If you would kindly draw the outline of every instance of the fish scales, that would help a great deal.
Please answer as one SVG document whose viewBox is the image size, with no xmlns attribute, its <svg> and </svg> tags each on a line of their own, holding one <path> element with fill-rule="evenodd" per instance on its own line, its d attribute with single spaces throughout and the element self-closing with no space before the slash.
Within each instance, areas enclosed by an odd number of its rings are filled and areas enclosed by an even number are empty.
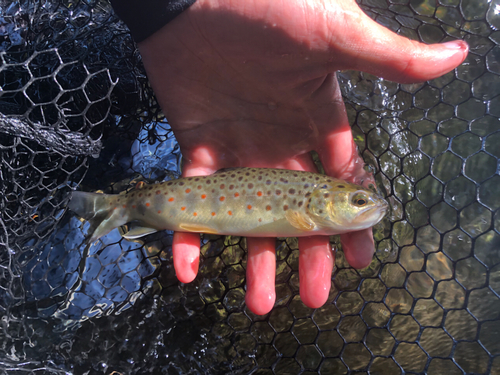
<svg viewBox="0 0 500 375">
<path fill-rule="evenodd" d="M 75 192 L 69 206 L 75 212 L 91 222 L 94 240 L 112 229 L 127 223 L 131 223 L 129 232 L 123 237 L 134 238 L 159 230 L 171 230 L 189 232 L 250 236 L 278 236 L 283 237 L 322 234 L 328 235 L 341 233 L 351 230 L 353 226 L 340 225 L 332 222 L 327 214 L 337 202 L 337 212 L 343 211 L 341 207 L 352 195 L 361 194 L 365 203 L 370 201 L 385 214 L 387 203 L 374 193 L 363 188 L 328 176 L 315 173 L 275 169 L 245 168 L 235 168 L 208 176 L 190 177 L 139 187 L 125 194 L 111 195 Z"/>
</svg>

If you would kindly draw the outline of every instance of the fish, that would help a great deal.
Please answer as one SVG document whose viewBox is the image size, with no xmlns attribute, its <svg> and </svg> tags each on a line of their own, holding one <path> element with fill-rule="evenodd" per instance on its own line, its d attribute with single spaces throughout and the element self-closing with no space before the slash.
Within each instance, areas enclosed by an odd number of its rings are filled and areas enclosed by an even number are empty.
<svg viewBox="0 0 500 375">
<path fill-rule="evenodd" d="M 125 239 L 135 239 L 162 230 L 253 237 L 294 237 L 318 235 L 335 235 L 369 228 L 378 223 L 386 214 L 389 205 L 384 198 L 375 192 L 358 185 L 313 172 L 260 168 L 235 168 L 220 171 L 208 176 L 186 177 L 154 184 L 142 183 L 125 194 L 108 194 L 74 191 L 68 205 L 69 209 L 90 223 L 89 236 L 92 243 L 112 230 L 126 225 L 127 229 L 122 235 Z"/>
</svg>

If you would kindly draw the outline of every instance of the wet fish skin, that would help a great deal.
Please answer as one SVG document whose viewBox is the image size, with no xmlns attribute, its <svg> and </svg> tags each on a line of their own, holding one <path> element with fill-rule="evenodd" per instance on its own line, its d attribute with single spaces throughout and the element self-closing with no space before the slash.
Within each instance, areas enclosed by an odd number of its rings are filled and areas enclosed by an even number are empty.
<svg viewBox="0 0 500 375">
<path fill-rule="evenodd" d="M 93 241 L 122 225 L 129 223 L 129 230 L 123 237 L 131 239 L 161 230 L 261 237 L 290 237 L 339 234 L 371 227 L 382 219 L 388 208 L 387 202 L 379 195 L 360 186 L 317 173 L 263 168 L 234 168 L 208 176 L 190 177 L 139 187 L 125 194 L 112 195 L 81 192 L 74 192 L 68 208 L 90 222 Z"/>
</svg>

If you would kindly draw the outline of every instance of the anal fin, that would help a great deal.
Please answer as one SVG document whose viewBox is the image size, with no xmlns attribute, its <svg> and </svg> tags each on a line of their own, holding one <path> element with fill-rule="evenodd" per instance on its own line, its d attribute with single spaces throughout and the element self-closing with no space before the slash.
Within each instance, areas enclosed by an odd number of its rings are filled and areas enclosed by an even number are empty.
<svg viewBox="0 0 500 375">
<path fill-rule="evenodd" d="M 309 217 L 302 213 L 292 210 L 287 210 L 285 214 L 285 217 L 290 224 L 294 227 L 300 230 L 305 231 L 310 231 L 314 230 L 316 226 L 314 222 Z"/>
<path fill-rule="evenodd" d="M 136 239 L 156 232 L 159 230 L 152 228 L 144 227 L 137 225 L 131 225 L 128 230 L 124 234 L 123 232 L 122 237 L 129 240 L 134 239 Z"/>
<path fill-rule="evenodd" d="M 204 226 L 200 224 L 192 224 L 186 223 L 188 224 L 180 224 L 179 227 L 183 230 L 187 232 L 201 233 L 212 234 L 220 234 L 219 232 L 212 228 Z"/>
</svg>

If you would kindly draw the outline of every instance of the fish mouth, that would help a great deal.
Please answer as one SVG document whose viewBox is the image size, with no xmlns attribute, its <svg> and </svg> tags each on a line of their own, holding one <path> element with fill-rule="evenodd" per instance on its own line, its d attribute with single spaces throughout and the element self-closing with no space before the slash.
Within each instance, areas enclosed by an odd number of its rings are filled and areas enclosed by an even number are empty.
<svg viewBox="0 0 500 375">
<path fill-rule="evenodd" d="M 358 224 L 362 224 L 367 228 L 372 226 L 378 223 L 386 214 L 388 210 L 389 205 L 385 200 L 381 199 L 378 206 L 368 208 L 364 211 L 357 215 L 354 222 Z"/>
</svg>

